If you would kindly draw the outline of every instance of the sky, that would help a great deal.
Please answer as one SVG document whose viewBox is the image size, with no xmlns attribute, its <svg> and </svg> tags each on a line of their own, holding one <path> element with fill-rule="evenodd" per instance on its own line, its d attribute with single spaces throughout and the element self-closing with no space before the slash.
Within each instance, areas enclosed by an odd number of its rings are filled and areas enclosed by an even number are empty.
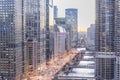
<svg viewBox="0 0 120 80">
<path fill-rule="evenodd" d="M 94 24 L 95 22 L 95 0 L 54 0 L 54 5 L 57 5 L 58 7 L 58 17 L 64 17 L 65 15 L 65 9 L 68 8 L 77 8 L 78 10 L 78 31 L 86 31 L 87 29 L 90 25 L 90 24 Z"/>
</svg>

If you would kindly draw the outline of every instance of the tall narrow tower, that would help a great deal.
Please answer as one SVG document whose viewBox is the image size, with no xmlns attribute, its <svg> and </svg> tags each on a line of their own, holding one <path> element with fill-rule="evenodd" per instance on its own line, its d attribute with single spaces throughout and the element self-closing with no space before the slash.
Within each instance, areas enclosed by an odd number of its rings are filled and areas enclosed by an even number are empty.
<svg viewBox="0 0 120 80">
<path fill-rule="evenodd" d="M 46 7 L 45 9 L 46 5 L 46 1 L 45 3 L 46 0 L 27 0 L 29 1 L 24 1 L 25 6 L 24 7 L 24 12 L 25 10 L 24 16 L 25 20 L 24 24 L 25 22 L 25 30 L 26 48 L 27 48 L 26 51 L 26 73 L 32 72 L 39 67 L 44 64 L 46 64 L 46 55 L 45 57 L 46 49 L 46 37 L 45 33 L 46 35 L 45 31 L 46 19 L 45 21 L 46 17 Z M 30 70 L 27 70 L 28 69 Z"/>
<path fill-rule="evenodd" d="M 56 6 L 54 6 L 54 19 L 58 17 L 58 7 Z"/>
<path fill-rule="evenodd" d="M 73 8 L 68 8 L 70 9 L 66 9 L 65 12 L 66 24 L 72 25 L 71 26 L 71 33 L 72 41 L 71 39 L 72 43 L 72 46 L 75 47 L 77 43 L 78 37 L 77 31 L 78 25 L 78 10 Z"/>
<path fill-rule="evenodd" d="M 114 26 L 115 26 L 114 22 L 114 18 L 115 4 L 115 0 L 96 0 L 96 32 L 95 39 L 96 51 L 106 51 L 104 50 L 109 51 L 114 51 Z"/>
</svg>

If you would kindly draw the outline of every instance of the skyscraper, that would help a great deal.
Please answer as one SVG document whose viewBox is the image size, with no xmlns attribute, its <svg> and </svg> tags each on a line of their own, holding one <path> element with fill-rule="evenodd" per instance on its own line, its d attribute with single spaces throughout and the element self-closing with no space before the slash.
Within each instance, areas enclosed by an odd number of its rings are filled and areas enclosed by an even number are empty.
<svg viewBox="0 0 120 80">
<path fill-rule="evenodd" d="M 87 43 L 88 47 L 93 48 L 94 51 L 95 43 L 95 24 L 91 24 L 89 28 L 87 30 Z"/>
<path fill-rule="evenodd" d="M 77 43 L 78 37 L 77 29 L 78 27 L 78 10 L 73 8 L 69 8 L 65 10 L 66 25 L 67 24 L 71 25 L 71 33 L 72 35 L 71 34 L 72 40 L 72 46 L 75 47 Z"/>
<path fill-rule="evenodd" d="M 51 58 L 52 53 L 50 51 L 50 27 L 53 27 L 53 22 L 54 22 L 53 18 L 54 20 L 53 15 L 53 0 L 46 0 L 46 59 L 48 62 Z"/>
<path fill-rule="evenodd" d="M 44 0 L 30 0 L 26 1 L 22 0 L 16 1 L 18 0 L 0 0 L 0 43 L 0 66 L 0 80 L 21 80 L 21 79 L 26 72 L 27 74 L 27 69 L 26 71 L 27 66 L 31 66 L 31 61 L 32 61 L 36 64 L 32 64 L 33 67 L 31 68 L 37 69 L 37 68 L 46 63 L 46 55 L 45 57 L 46 49 L 46 34 L 45 30 L 46 26 L 46 1 Z M 30 64 L 30 65 L 26 65 L 29 64 Z M 29 58 L 28 56 L 29 54 Z M 34 69 L 30 69 L 32 70 Z M 31 49 L 33 50 L 30 50 Z"/>
<path fill-rule="evenodd" d="M 97 52 L 96 55 L 96 61 L 95 59 L 96 63 L 95 74 L 96 72 L 95 76 L 96 74 L 96 80 L 116 80 L 114 75 L 115 73 L 115 65 L 116 57 L 114 52 Z"/>
<path fill-rule="evenodd" d="M 23 30 L 24 26 L 23 25 L 23 0 L 15 1 L 17 0 L 0 0 L 0 46 L 1 44 L 0 49 L 0 80 L 16 80 L 16 79 L 20 80 L 21 75 L 24 73 L 24 52 L 23 54 L 24 50 L 24 45 L 21 43 L 24 43 L 23 39 L 24 35 Z"/>
<path fill-rule="evenodd" d="M 88 43 L 90 43 L 91 44 L 94 45 L 94 39 L 95 39 L 95 24 L 91 24 L 90 27 L 87 30 Z M 92 42 L 92 43 L 90 43 L 90 42 Z M 91 41 L 89 42 L 89 41 Z"/>
<path fill-rule="evenodd" d="M 23 3 L 27 6 L 24 6 L 25 14 L 24 12 L 25 24 L 25 32 L 26 38 L 25 38 L 28 45 L 27 46 L 26 44 L 27 48 L 31 48 L 31 50 L 25 49 L 27 50 L 26 54 L 27 52 L 26 57 L 27 59 L 25 60 L 28 60 L 27 62 L 29 62 L 28 64 L 29 64 L 31 65 L 27 65 L 26 67 L 30 66 L 36 66 L 36 69 L 42 65 L 45 65 L 46 63 L 46 55 L 45 57 L 46 53 L 46 35 L 45 31 L 46 21 L 45 22 L 46 16 L 46 10 L 45 6 L 46 6 L 45 0 L 28 0 L 30 1 L 26 1 Z M 32 60 L 30 61 L 36 60 L 38 60 L 33 62 L 37 62 L 37 66 L 33 64 L 31 64 L 31 61 L 30 63 L 29 60 Z M 32 44 L 34 45 L 35 42 L 36 46 L 31 46 L 33 45 Z M 36 58 L 38 59 L 34 59 L 33 56 Z M 33 59 L 28 58 L 30 57 Z M 34 68 L 35 71 L 35 68 L 33 67 L 31 68 Z M 36 50 L 36 52 L 33 51 Z M 28 54 L 29 56 L 29 57 L 27 56 Z M 27 71 L 26 73 L 28 73 Z M 35 40 L 37 41 L 34 41 Z M 32 45 L 29 45 L 30 44 Z M 35 49 L 36 48 L 38 49 Z M 32 52 L 29 52 L 30 51 Z"/>
<path fill-rule="evenodd" d="M 120 0 L 115 0 L 115 30 L 114 28 L 115 32 L 114 44 L 114 48 L 115 52 L 117 52 L 116 58 L 116 62 L 115 75 L 115 80 L 120 80 Z"/>
<path fill-rule="evenodd" d="M 66 40 L 66 34 L 67 36 L 66 31 L 62 26 L 58 26 L 58 25 L 53 28 L 55 28 L 54 31 L 54 56 L 56 57 L 61 55 L 66 52 L 65 46 Z"/>
<path fill-rule="evenodd" d="M 115 32 L 114 45 L 114 49 L 116 52 L 120 52 L 120 0 L 114 0 L 116 1 L 115 4 L 115 30 L 114 28 Z"/>
<path fill-rule="evenodd" d="M 114 24 L 115 26 L 114 21 L 114 16 L 115 6 L 114 8 L 115 4 L 115 0 L 96 0 L 96 28 L 95 43 L 96 51 L 114 51 Z"/>
<path fill-rule="evenodd" d="M 58 17 L 58 7 L 56 6 L 54 6 L 54 19 Z"/>
<path fill-rule="evenodd" d="M 59 18 L 55 18 L 55 26 L 61 26 L 65 29 L 66 33 L 66 49 L 68 52 L 71 48 L 71 40 L 70 36 L 71 34 L 70 25 L 68 25 L 67 26 L 65 17 L 57 17 Z"/>
</svg>

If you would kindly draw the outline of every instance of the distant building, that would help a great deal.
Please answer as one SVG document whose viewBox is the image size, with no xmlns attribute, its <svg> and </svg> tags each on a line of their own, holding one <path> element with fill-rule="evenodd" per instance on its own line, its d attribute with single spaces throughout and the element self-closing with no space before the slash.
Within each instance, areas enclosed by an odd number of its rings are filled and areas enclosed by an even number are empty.
<svg viewBox="0 0 120 80">
<path fill-rule="evenodd" d="M 87 30 L 87 46 L 90 47 L 94 47 L 94 51 L 95 49 L 95 24 L 91 24 L 89 28 Z"/>
<path fill-rule="evenodd" d="M 116 57 L 114 52 L 97 52 L 96 55 L 95 59 L 96 63 L 95 71 L 96 79 L 97 80 L 114 80 L 115 76 L 114 77 L 115 71 L 115 67 Z"/>
<path fill-rule="evenodd" d="M 70 26 L 66 24 L 66 20 L 63 16 L 62 18 L 55 18 L 55 21 L 54 30 L 52 30 L 52 35 L 54 35 L 54 39 L 52 42 L 52 38 L 51 41 L 52 43 L 54 40 L 54 49 L 53 47 L 54 53 L 54 57 L 57 56 L 58 56 L 66 52 L 67 50 L 68 52 L 71 48 L 71 33 Z"/>
<path fill-rule="evenodd" d="M 96 25 L 92 24 L 91 25 L 87 30 L 87 44 L 90 45 L 95 45 L 95 26 Z"/>
<path fill-rule="evenodd" d="M 75 47 L 77 45 L 78 37 L 78 10 L 73 8 L 69 8 L 65 10 L 65 12 L 66 24 L 71 25 L 71 35 L 72 39 L 71 37 L 72 41 L 71 39 L 72 43 L 72 47 Z"/>
<path fill-rule="evenodd" d="M 54 37 L 54 57 L 60 56 L 62 54 L 66 52 L 65 46 L 66 42 L 66 32 L 64 28 L 60 26 L 55 26 Z"/>
<path fill-rule="evenodd" d="M 54 6 L 54 19 L 58 17 L 58 7 L 56 6 Z"/>
<path fill-rule="evenodd" d="M 66 24 L 66 19 L 63 17 L 58 17 L 60 18 L 55 18 L 55 25 L 63 27 L 65 30 L 67 35 L 66 36 L 66 49 L 68 52 L 71 48 L 71 43 L 72 45 L 71 38 L 72 38 L 71 35 L 72 35 L 71 32 L 71 25 Z"/>
<path fill-rule="evenodd" d="M 66 26 L 66 19 L 63 17 L 58 17 L 60 18 L 55 18 L 55 24 L 62 26 Z"/>
</svg>

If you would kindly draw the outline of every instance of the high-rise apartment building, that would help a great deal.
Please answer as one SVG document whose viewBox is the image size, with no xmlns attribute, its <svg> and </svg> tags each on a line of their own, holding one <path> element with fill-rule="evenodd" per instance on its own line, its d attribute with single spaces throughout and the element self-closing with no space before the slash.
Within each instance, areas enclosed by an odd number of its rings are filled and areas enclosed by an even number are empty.
<svg viewBox="0 0 120 80">
<path fill-rule="evenodd" d="M 115 30 L 114 28 L 115 32 L 114 43 L 114 49 L 116 52 L 120 52 L 120 0 L 115 0 Z"/>
<path fill-rule="evenodd" d="M 116 58 L 116 62 L 115 75 L 115 80 L 120 80 L 120 0 L 115 0 L 115 30 L 114 28 L 115 32 L 114 44 L 114 48 L 115 52 L 117 52 Z"/>
<path fill-rule="evenodd" d="M 96 41 L 95 45 L 96 43 L 96 50 L 99 51 L 112 51 L 116 52 L 113 54 L 116 56 L 116 60 L 114 64 L 115 68 L 114 66 L 114 80 L 120 80 L 120 52 L 119 54 L 120 50 L 120 0 L 97 0 L 96 3 L 96 11 L 97 9 L 96 14 L 96 36 L 95 36 Z M 105 70 L 107 72 L 103 74 L 105 75 L 109 75 L 109 76 L 112 74 L 108 73 L 107 73 L 108 71 L 109 73 L 108 68 L 109 67 L 113 65 L 109 63 L 111 62 L 106 62 L 105 64 L 107 64 L 108 67 L 107 68 L 105 68 L 103 72 L 100 72 L 101 75 Z M 102 66 L 104 66 L 104 64 L 100 64 L 99 62 L 99 64 Z M 108 52 L 103 53 L 105 54 Z M 107 57 L 106 54 L 105 56 Z M 97 63 L 98 65 L 98 62 L 96 62 Z M 111 80 L 110 78 L 109 80 Z M 96 74 L 97 76 L 97 73 Z"/>
<path fill-rule="evenodd" d="M 114 20 L 115 6 L 115 0 L 96 0 L 96 31 L 95 35 L 96 33 L 95 39 L 95 43 L 96 51 L 114 51 L 114 25 L 115 27 Z"/>
<path fill-rule="evenodd" d="M 77 32 L 78 24 L 78 10 L 73 8 L 69 8 L 65 10 L 66 25 L 67 24 L 71 25 L 71 32 L 72 36 L 71 34 L 72 39 L 71 37 L 72 41 L 72 47 L 75 47 L 77 43 L 78 37 L 78 32 L 77 34 L 78 30 Z"/>
<path fill-rule="evenodd" d="M 24 35 L 23 30 L 24 26 L 23 21 L 24 21 L 23 16 L 23 0 L 18 0 L 20 1 L 14 0 L 0 0 L 0 80 L 20 80 L 21 77 L 24 72 L 24 44 L 23 46 L 24 40 Z"/>
</svg>

